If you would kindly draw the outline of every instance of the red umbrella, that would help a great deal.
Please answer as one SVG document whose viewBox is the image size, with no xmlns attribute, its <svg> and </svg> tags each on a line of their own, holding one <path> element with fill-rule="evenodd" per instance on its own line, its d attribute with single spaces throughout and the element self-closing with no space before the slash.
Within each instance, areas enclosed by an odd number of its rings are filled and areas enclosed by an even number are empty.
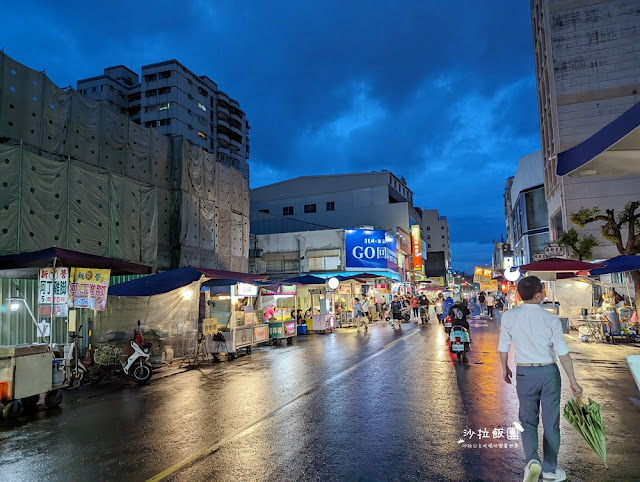
<svg viewBox="0 0 640 482">
<path fill-rule="evenodd" d="M 566 273 L 575 273 L 582 270 L 589 270 L 604 266 L 604 264 L 596 264 L 573 260 L 560 258 L 549 258 L 544 260 L 538 261 L 521 266 L 520 267 L 521 272 L 543 272 Z"/>
</svg>

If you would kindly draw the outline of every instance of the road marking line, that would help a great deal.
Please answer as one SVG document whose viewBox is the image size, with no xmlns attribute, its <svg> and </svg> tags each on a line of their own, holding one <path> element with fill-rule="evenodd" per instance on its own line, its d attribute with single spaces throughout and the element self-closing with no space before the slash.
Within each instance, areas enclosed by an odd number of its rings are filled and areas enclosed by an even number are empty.
<svg viewBox="0 0 640 482">
<path fill-rule="evenodd" d="M 305 396 L 331 383 L 345 375 L 354 371 L 357 367 L 375 357 L 379 356 L 383 351 L 399 342 L 404 340 L 419 333 L 419 331 L 415 330 L 407 335 L 403 335 L 399 338 L 383 346 L 367 357 L 348 368 L 319 384 L 311 387 L 303 391 L 291 399 L 285 402 L 270 412 L 255 420 L 251 421 L 227 435 L 217 442 L 200 450 L 194 454 L 170 467 L 147 480 L 147 482 L 157 482 L 167 477 L 204 456 L 214 453 L 224 444 L 228 442 L 237 436 L 274 415 L 278 412 Z"/>
</svg>

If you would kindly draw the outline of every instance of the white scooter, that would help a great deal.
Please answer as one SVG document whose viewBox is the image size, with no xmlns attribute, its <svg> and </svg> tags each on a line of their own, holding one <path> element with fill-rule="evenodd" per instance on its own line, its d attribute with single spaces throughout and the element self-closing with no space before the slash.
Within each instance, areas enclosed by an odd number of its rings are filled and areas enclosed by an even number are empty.
<svg viewBox="0 0 640 482">
<path fill-rule="evenodd" d="M 95 384 L 110 374 L 118 374 L 123 373 L 131 378 L 138 384 L 144 384 L 149 382 L 153 374 L 153 370 L 148 361 L 150 357 L 149 349 L 151 344 L 144 344 L 142 336 L 140 332 L 140 322 L 138 319 L 138 328 L 134 330 L 134 336 L 129 346 L 125 347 L 124 350 L 106 345 L 97 345 L 94 357 L 95 364 L 90 373 L 90 381 Z"/>
</svg>

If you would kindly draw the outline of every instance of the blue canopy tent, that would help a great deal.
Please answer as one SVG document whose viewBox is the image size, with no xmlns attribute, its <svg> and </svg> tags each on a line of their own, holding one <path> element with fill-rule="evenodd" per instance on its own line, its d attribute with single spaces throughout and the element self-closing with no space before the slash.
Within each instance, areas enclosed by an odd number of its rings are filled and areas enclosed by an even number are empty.
<svg viewBox="0 0 640 482">
<path fill-rule="evenodd" d="M 614 273 L 618 273 L 636 270 L 640 270 L 640 256 L 628 255 L 620 255 L 604 262 L 604 267 L 599 268 L 595 268 L 589 271 L 589 274 L 595 276 Z"/>
<path fill-rule="evenodd" d="M 589 276 L 596 276 L 615 273 L 619 273 L 636 270 L 640 270 L 640 256 L 628 255 L 620 255 L 604 262 L 604 267 L 596 268 L 589 271 Z M 628 283 L 625 278 L 625 284 L 627 289 L 627 293 L 630 301 L 632 300 L 631 293 Z"/>
<path fill-rule="evenodd" d="M 127 282 L 110 287 L 108 296 L 150 296 L 169 292 L 175 289 L 188 285 L 193 282 L 199 280 L 203 275 L 211 280 L 224 280 L 223 284 L 234 284 L 238 282 L 247 282 L 252 283 L 258 278 L 264 279 L 264 276 L 226 271 L 201 268 L 185 267 L 159 273 Z"/>
</svg>

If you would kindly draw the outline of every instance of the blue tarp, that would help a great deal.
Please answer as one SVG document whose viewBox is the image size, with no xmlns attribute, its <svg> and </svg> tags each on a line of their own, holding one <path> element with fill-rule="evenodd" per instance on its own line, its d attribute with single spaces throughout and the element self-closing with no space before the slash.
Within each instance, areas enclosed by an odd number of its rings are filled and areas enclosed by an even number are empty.
<svg viewBox="0 0 640 482">
<path fill-rule="evenodd" d="M 600 268 L 595 268 L 589 271 L 589 274 L 594 276 L 636 270 L 640 270 L 640 256 L 626 255 L 622 255 L 610 259 L 604 262 L 604 267 Z"/>
<path fill-rule="evenodd" d="M 242 273 L 237 273 L 226 271 L 187 267 L 183 267 L 123 283 L 109 287 L 108 296 L 149 296 L 168 292 L 187 285 L 200 279 L 203 275 L 208 278 L 229 281 L 229 284 L 234 284 L 238 282 L 253 282 L 255 278 L 260 276 Z"/>
</svg>

